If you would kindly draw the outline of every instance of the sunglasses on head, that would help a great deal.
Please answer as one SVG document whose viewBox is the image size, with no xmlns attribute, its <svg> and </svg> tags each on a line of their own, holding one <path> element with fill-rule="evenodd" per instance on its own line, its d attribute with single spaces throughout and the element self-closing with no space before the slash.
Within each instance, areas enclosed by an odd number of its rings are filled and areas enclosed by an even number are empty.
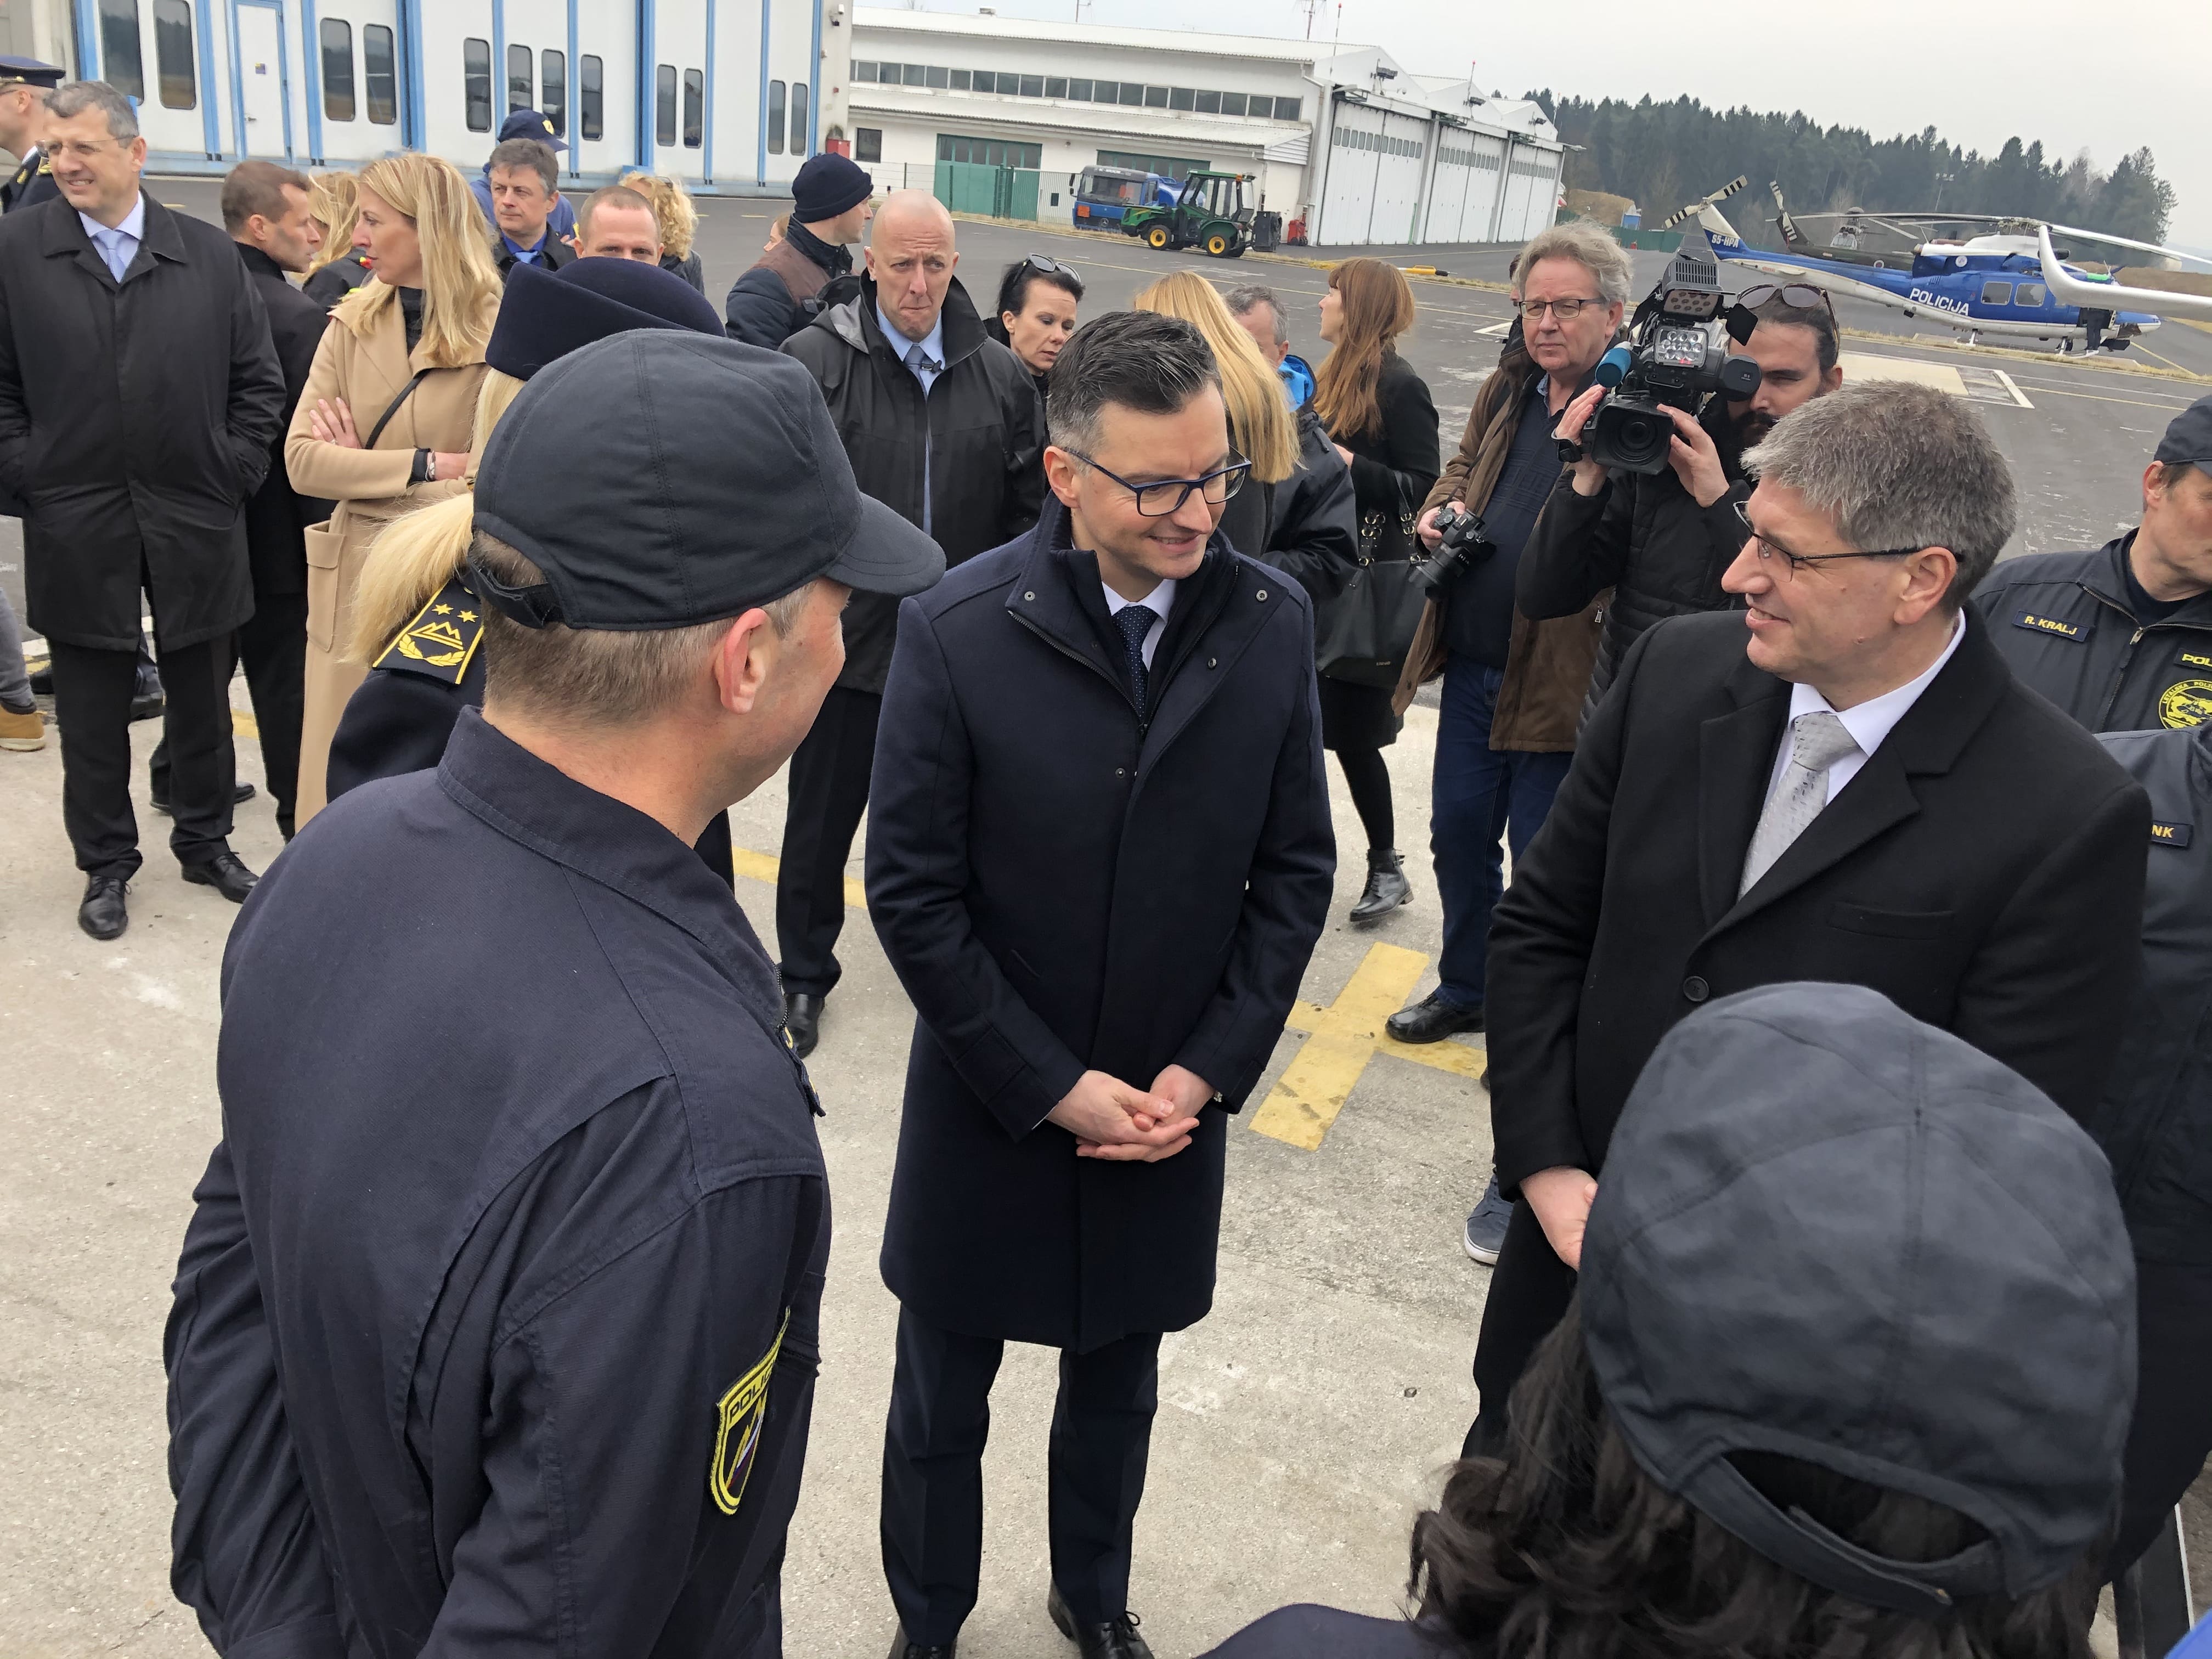
<svg viewBox="0 0 2212 1659">
<path fill-rule="evenodd" d="M 1814 285 L 1801 283 L 1763 283 L 1747 288 L 1736 296 L 1735 304 L 1753 311 L 1778 299 L 1784 304 L 1796 308 L 1826 310 L 1832 319 L 1834 313 L 1832 301 L 1825 290 Z"/>
<path fill-rule="evenodd" d="M 1038 254 L 1024 255 L 1021 264 L 1027 268 L 1046 276 L 1062 275 L 1077 281 L 1081 281 L 1079 274 L 1073 265 Z"/>
</svg>

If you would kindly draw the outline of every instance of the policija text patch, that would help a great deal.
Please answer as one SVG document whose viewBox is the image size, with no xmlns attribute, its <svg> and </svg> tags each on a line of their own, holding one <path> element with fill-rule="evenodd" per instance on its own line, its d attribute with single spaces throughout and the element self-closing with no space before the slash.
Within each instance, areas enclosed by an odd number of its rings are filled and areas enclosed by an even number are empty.
<svg viewBox="0 0 2212 1659">
<path fill-rule="evenodd" d="M 718 1508 L 726 1515 L 736 1515 L 757 1455 L 773 1374 L 789 1323 L 787 1310 L 773 1345 L 764 1356 L 730 1388 L 718 1403 L 717 1434 L 709 1470 L 709 1491 Z"/>
</svg>

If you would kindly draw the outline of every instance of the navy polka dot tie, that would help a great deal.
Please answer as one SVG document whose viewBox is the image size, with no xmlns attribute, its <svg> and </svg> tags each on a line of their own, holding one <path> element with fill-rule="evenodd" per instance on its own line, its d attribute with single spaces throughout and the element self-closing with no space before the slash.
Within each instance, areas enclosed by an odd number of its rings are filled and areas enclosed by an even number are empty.
<svg viewBox="0 0 2212 1659">
<path fill-rule="evenodd" d="M 1131 605 L 1115 613 L 1112 619 L 1123 641 L 1126 665 L 1140 720 L 1146 714 L 1148 696 L 1148 671 L 1143 657 L 1143 645 L 1158 617 L 1158 613 L 1144 605 Z"/>
</svg>

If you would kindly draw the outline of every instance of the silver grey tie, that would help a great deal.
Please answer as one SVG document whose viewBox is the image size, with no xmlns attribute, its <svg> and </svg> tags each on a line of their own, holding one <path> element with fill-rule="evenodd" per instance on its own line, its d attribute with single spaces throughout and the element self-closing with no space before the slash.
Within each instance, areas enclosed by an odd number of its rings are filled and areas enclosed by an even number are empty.
<svg viewBox="0 0 2212 1659">
<path fill-rule="evenodd" d="M 1828 799 L 1828 767 L 1857 750 L 1856 743 L 1835 713 L 1814 710 L 1793 720 L 1790 757 L 1779 784 L 1767 799 L 1752 839 L 1739 890 L 1740 896 L 1764 875 L 1820 812 Z"/>
</svg>

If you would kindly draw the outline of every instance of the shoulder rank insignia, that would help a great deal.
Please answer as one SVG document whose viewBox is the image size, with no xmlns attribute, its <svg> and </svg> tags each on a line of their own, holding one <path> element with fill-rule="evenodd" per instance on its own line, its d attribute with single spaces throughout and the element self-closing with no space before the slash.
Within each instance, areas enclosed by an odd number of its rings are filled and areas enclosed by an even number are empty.
<svg viewBox="0 0 2212 1659">
<path fill-rule="evenodd" d="M 2169 730 L 2197 726 L 2212 719 L 2212 678 L 2179 681 L 2165 689 L 2158 705 L 2161 722 Z"/>
<path fill-rule="evenodd" d="M 769 1389 L 790 1317 L 787 1309 L 774 1343 L 767 1353 L 723 1395 L 718 1405 L 718 1430 L 708 1475 L 709 1495 L 724 1515 L 736 1515 L 757 1455 Z"/>
<path fill-rule="evenodd" d="M 2085 636 L 2086 629 L 2081 625 L 2043 616 L 2031 611 L 2023 611 L 2014 619 L 2013 625 L 2027 630 L 2058 636 L 2079 643 Z"/>
<path fill-rule="evenodd" d="M 2184 823 L 2154 821 L 2150 827 L 2150 839 L 2153 844 L 2185 849 L 2191 842 L 2192 824 Z"/>
<path fill-rule="evenodd" d="M 414 617 L 371 666 L 416 673 L 456 685 L 461 682 L 477 647 L 482 631 L 481 605 L 456 575 Z"/>
</svg>

